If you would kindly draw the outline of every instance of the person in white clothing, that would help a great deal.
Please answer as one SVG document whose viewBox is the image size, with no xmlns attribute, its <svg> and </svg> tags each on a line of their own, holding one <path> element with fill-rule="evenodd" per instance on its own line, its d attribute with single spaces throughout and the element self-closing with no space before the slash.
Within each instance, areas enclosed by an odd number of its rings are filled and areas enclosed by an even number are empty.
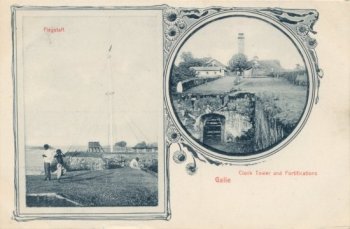
<svg viewBox="0 0 350 229">
<path fill-rule="evenodd" d="M 135 169 L 140 169 L 139 162 L 138 164 L 139 159 L 137 156 L 136 158 L 131 160 L 130 165 L 129 163 L 130 168 Z"/>
<path fill-rule="evenodd" d="M 56 159 L 57 163 L 57 171 L 56 169 L 57 173 L 57 180 L 60 181 L 61 174 L 62 176 L 63 174 L 64 167 L 63 166 L 64 162 L 63 157 L 65 157 L 65 156 L 60 149 L 57 149 L 55 154 L 54 157 Z"/>
<path fill-rule="evenodd" d="M 53 159 L 53 152 L 49 145 L 45 143 L 44 148 L 42 155 L 44 163 L 45 179 L 43 180 L 51 180 L 51 173 L 50 169 L 51 163 Z"/>
</svg>

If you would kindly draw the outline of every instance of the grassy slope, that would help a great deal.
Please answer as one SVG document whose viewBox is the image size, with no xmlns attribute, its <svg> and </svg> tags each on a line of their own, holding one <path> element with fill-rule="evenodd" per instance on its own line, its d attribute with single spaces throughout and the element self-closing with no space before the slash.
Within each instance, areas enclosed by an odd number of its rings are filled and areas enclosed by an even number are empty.
<svg viewBox="0 0 350 229">
<path fill-rule="evenodd" d="M 294 85 L 283 79 L 269 78 L 253 78 L 251 79 L 245 79 L 237 86 L 244 91 L 246 91 L 254 93 L 263 100 L 271 103 L 270 105 L 276 106 L 280 111 L 276 114 L 275 118 L 277 118 L 285 124 L 288 125 L 295 125 L 301 116 L 306 102 L 307 91 L 306 87 L 298 86 Z"/>
<path fill-rule="evenodd" d="M 27 176 L 27 193 L 48 193 L 53 192 L 66 197 L 83 205 L 84 206 L 155 206 L 158 204 L 157 177 L 155 176 L 140 170 L 134 170 L 130 168 L 123 168 L 119 169 L 115 169 L 99 171 L 81 171 L 69 172 L 62 177 L 60 184 L 56 179 L 55 174 L 52 181 L 44 181 L 42 176 Z"/>
</svg>

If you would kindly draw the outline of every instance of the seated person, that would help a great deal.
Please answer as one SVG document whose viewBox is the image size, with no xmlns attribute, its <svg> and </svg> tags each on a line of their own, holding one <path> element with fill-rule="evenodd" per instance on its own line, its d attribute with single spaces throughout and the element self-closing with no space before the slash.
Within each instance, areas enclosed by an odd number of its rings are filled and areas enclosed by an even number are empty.
<svg viewBox="0 0 350 229">
<path fill-rule="evenodd" d="M 135 169 L 141 169 L 139 163 L 138 164 L 139 159 L 137 156 L 136 158 L 131 160 L 130 165 L 129 163 L 130 168 Z"/>
</svg>

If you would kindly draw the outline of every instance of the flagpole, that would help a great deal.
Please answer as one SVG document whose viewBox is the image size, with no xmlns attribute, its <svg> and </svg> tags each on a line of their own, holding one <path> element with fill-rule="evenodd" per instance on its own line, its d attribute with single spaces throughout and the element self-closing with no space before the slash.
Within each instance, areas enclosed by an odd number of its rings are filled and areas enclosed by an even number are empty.
<svg viewBox="0 0 350 229">
<path fill-rule="evenodd" d="M 111 66 L 111 54 L 112 46 L 111 44 L 108 50 L 108 57 L 107 55 L 108 60 L 109 80 L 109 91 L 105 94 L 108 96 L 109 104 L 109 127 L 108 142 L 111 154 L 113 151 L 113 96 L 115 93 L 113 90 L 113 82 Z"/>
</svg>

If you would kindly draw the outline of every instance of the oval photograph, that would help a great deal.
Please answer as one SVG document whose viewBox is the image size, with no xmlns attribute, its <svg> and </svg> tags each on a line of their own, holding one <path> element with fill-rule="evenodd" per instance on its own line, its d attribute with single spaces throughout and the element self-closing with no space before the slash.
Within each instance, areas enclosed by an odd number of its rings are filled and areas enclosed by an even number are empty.
<svg viewBox="0 0 350 229">
<path fill-rule="evenodd" d="M 178 121 L 182 128 L 191 138 L 204 147 L 219 154 L 235 156 L 246 156 L 258 154 L 275 147 L 290 135 L 300 121 L 308 101 L 309 82 L 305 63 L 298 49 L 291 40 L 281 31 L 272 25 L 259 19 L 241 16 L 221 19 L 209 23 L 194 32 L 180 47 L 173 62 L 170 74 L 169 91 L 172 108 Z"/>
</svg>

